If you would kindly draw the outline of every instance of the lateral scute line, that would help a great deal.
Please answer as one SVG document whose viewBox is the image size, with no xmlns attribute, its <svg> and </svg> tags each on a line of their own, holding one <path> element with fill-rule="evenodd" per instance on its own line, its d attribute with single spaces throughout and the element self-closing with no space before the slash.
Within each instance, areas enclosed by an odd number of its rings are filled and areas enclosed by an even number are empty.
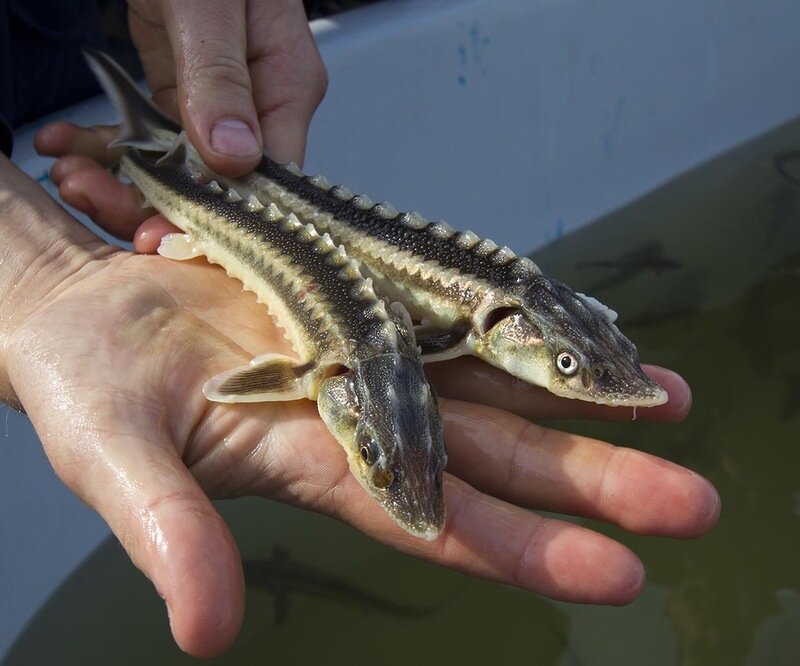
<svg viewBox="0 0 800 666">
<path fill-rule="evenodd" d="M 489 239 L 481 239 L 472 232 L 456 232 L 445 222 L 431 222 L 416 213 L 398 213 L 392 217 L 381 215 L 383 204 L 376 204 L 366 210 L 360 205 L 365 195 L 354 195 L 341 186 L 326 189 L 315 186 L 314 178 L 292 174 L 268 158 L 264 158 L 257 172 L 284 191 L 283 198 L 289 193 L 294 195 L 293 207 L 304 208 L 311 204 L 320 213 L 329 213 L 335 222 L 337 217 L 345 227 L 357 229 L 359 234 L 382 240 L 388 248 L 410 252 L 417 257 L 417 261 L 430 262 L 431 266 L 453 270 L 485 282 L 490 287 L 505 287 L 520 280 L 518 276 L 542 274 L 540 270 L 528 257 L 519 257 L 507 247 L 500 247 Z M 271 195 L 282 196 L 273 189 Z"/>
</svg>

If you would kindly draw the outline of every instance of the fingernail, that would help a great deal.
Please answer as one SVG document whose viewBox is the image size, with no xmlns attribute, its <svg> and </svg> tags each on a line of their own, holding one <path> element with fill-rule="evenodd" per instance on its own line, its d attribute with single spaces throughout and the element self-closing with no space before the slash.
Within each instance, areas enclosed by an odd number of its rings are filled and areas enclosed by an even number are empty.
<svg viewBox="0 0 800 666">
<path fill-rule="evenodd" d="M 241 120 L 233 119 L 224 119 L 217 122 L 211 130 L 211 144 L 216 151 L 234 156 L 248 157 L 260 153 L 260 147 L 257 139 L 250 127 Z"/>
<path fill-rule="evenodd" d="M 692 471 L 692 474 L 705 484 L 706 492 L 708 497 L 706 510 L 701 513 L 700 523 L 703 528 L 707 528 L 711 525 L 715 525 L 718 520 L 721 512 L 721 498 L 715 486 L 709 480 L 697 473 Z"/>
</svg>

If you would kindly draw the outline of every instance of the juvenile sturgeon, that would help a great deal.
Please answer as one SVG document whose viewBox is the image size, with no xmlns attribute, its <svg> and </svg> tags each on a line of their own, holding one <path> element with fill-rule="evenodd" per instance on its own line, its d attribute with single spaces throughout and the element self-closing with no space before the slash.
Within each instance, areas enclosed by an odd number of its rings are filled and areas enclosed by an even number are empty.
<svg viewBox="0 0 800 666">
<path fill-rule="evenodd" d="M 441 480 L 446 460 L 442 428 L 435 395 L 425 377 L 407 311 L 399 304 L 386 305 L 343 248 L 281 205 L 237 189 L 234 182 L 221 182 L 204 177 L 205 168 L 176 124 L 157 111 L 123 70 L 106 55 L 91 51 L 86 59 L 124 118 L 120 134 L 113 144 L 128 147 L 119 166 L 151 205 L 185 233 L 165 235 L 158 253 L 171 259 L 186 260 L 203 255 L 256 294 L 282 326 L 298 358 L 269 353 L 209 380 L 202 389 L 209 400 L 228 402 L 282 401 L 306 398 L 317 401 L 319 414 L 345 451 L 352 473 L 400 526 L 415 535 L 432 541 L 442 532 L 445 516 Z"/>
<path fill-rule="evenodd" d="M 355 195 L 342 186 L 333 186 L 320 176 L 307 177 L 295 165 L 282 166 L 265 156 L 256 170 L 241 179 L 243 186 L 268 201 L 277 203 L 345 246 L 348 254 L 360 262 L 363 272 L 373 278 L 378 293 L 403 303 L 413 318 L 422 323 L 415 331 L 425 361 L 447 360 L 469 353 L 528 382 L 542 387 L 559 396 L 615 406 L 653 406 L 667 402 L 667 392 L 641 370 L 636 346 L 615 326 L 616 313 L 592 297 L 586 296 L 543 274 L 534 262 L 469 231 L 456 231 L 443 221 L 431 222 L 414 212 L 399 212 L 387 203 L 374 203 L 365 195 Z"/>
</svg>

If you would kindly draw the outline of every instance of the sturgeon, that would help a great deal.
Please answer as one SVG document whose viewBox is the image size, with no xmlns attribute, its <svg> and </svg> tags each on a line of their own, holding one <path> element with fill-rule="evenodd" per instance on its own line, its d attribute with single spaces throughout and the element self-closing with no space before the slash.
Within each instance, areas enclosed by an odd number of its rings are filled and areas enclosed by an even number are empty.
<svg viewBox="0 0 800 666">
<path fill-rule="evenodd" d="M 667 392 L 641 370 L 637 348 L 616 326 L 617 314 L 594 298 L 574 291 L 562 283 L 545 275 L 533 261 L 470 231 L 457 231 L 443 221 L 429 221 L 415 212 L 399 212 L 388 203 L 375 203 L 363 194 L 356 195 L 341 185 L 333 186 L 322 176 L 306 176 L 294 165 L 282 166 L 265 155 L 256 170 L 240 179 L 240 187 L 282 207 L 340 243 L 374 281 L 378 293 L 402 303 L 419 325 L 415 330 L 425 362 L 450 359 L 471 354 L 520 379 L 545 388 L 559 396 L 613 406 L 650 407 L 667 402 Z"/>
<path fill-rule="evenodd" d="M 283 328 L 298 359 L 269 352 L 209 380 L 202 389 L 209 400 L 225 402 L 287 401 L 305 398 L 316 401 L 321 418 L 346 452 L 351 471 L 363 486 L 404 530 L 428 540 L 436 539 L 446 522 L 441 479 L 446 462 L 442 424 L 434 391 L 427 382 L 408 313 L 401 304 L 385 302 L 342 247 L 279 204 L 239 188 L 235 181 L 221 181 L 206 177 L 207 169 L 177 125 L 158 111 L 123 70 L 105 54 L 87 50 L 87 61 L 124 118 L 120 134 L 112 144 L 128 148 L 120 160 L 120 171 L 134 183 L 148 203 L 184 232 L 165 236 L 158 253 L 174 260 L 190 260 L 201 255 L 223 268 L 256 295 Z"/>
</svg>

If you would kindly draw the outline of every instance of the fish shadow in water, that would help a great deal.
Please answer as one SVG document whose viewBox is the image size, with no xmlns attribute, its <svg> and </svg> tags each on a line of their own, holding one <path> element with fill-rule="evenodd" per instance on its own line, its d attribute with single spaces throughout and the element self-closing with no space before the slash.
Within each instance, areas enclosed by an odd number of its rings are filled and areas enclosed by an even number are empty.
<svg viewBox="0 0 800 666">
<path fill-rule="evenodd" d="M 772 264 L 769 268 L 769 273 L 771 277 L 781 277 L 785 276 L 794 277 L 800 277 L 800 253 L 796 253 L 786 257 L 782 260 Z"/>
<path fill-rule="evenodd" d="M 280 546 L 275 546 L 270 557 L 262 559 L 249 559 L 242 561 L 247 587 L 275 596 L 274 626 L 280 626 L 288 620 L 292 595 L 301 595 L 317 599 L 322 599 L 368 611 L 375 611 L 392 616 L 412 619 L 428 616 L 438 611 L 445 602 L 432 606 L 420 606 L 398 603 L 336 577 L 321 569 L 310 566 L 291 558 L 289 551 Z"/>
<path fill-rule="evenodd" d="M 773 165 L 777 172 L 788 182 L 796 186 L 800 186 L 800 151 L 794 150 L 776 155 L 773 159 Z"/>
<path fill-rule="evenodd" d="M 785 372 L 783 376 L 785 387 L 784 399 L 781 407 L 781 411 L 780 415 L 783 420 L 790 420 L 796 418 L 800 412 L 800 372 Z"/>
<path fill-rule="evenodd" d="M 677 270 L 683 267 L 681 263 L 666 256 L 662 244 L 656 241 L 646 243 L 614 260 L 597 260 L 578 262 L 575 267 L 581 270 L 589 268 L 607 269 L 613 272 L 590 288 L 588 293 L 598 293 L 626 283 L 642 274 L 649 272 L 659 275 L 665 272 Z"/>
</svg>

